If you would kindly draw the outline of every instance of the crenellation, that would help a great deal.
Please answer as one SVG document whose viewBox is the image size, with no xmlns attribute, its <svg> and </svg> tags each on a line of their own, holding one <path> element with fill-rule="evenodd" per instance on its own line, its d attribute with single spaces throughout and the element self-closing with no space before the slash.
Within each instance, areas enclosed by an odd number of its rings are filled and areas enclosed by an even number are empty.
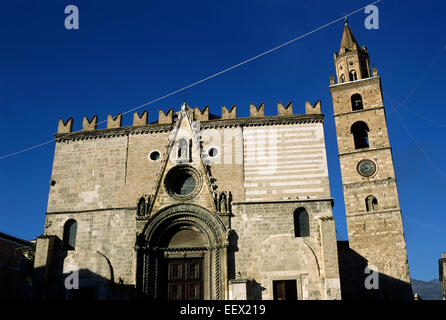
<svg viewBox="0 0 446 320">
<path fill-rule="evenodd" d="M 143 111 L 141 115 L 134 111 L 132 126 L 126 127 L 122 127 L 122 114 L 120 113 L 114 117 L 109 114 L 107 118 L 107 125 L 105 129 L 97 129 L 98 119 L 96 115 L 90 120 L 86 117 L 83 118 L 83 126 L 81 132 L 72 132 L 73 120 L 71 117 L 64 123 L 60 118 L 58 124 L 58 130 L 56 134 L 58 141 L 77 139 L 81 137 L 78 133 L 83 132 L 88 135 L 83 138 L 93 138 L 114 136 L 170 130 L 170 126 L 173 125 L 177 114 L 172 108 L 166 113 L 159 109 L 159 121 L 148 124 L 148 115 L 147 111 Z M 280 102 L 277 103 L 278 116 L 264 116 L 264 106 L 263 102 L 257 109 L 254 105 L 250 105 L 251 114 L 249 118 L 243 117 L 237 118 L 237 106 L 235 105 L 229 110 L 223 105 L 221 117 L 211 114 L 208 105 L 201 110 L 197 106 L 193 109 L 188 108 L 190 114 L 193 120 L 202 122 L 202 126 L 220 126 L 220 122 L 223 127 L 239 124 L 249 125 L 255 123 L 250 119 L 256 119 L 263 124 L 279 122 L 284 123 L 294 123 L 294 121 L 309 122 L 319 122 L 323 119 L 323 115 L 316 110 L 320 110 L 320 102 L 318 101 L 313 107 L 309 102 L 307 107 L 312 111 L 302 114 L 293 114 L 292 101 L 285 106 Z M 75 134 L 65 136 L 68 132 Z M 230 120 L 236 120 L 232 124 Z"/>
<path fill-rule="evenodd" d="M 194 119 L 197 121 L 208 121 L 209 119 L 209 106 L 206 106 L 202 109 L 204 110 L 201 110 L 197 107 L 194 108 Z"/>
<path fill-rule="evenodd" d="M 167 113 L 164 113 L 163 110 L 160 109 L 159 112 L 159 118 L 158 123 L 161 124 L 171 124 L 173 121 L 173 108 L 170 108 Z"/>
<path fill-rule="evenodd" d="M 292 102 L 290 102 L 285 106 L 280 102 L 277 103 L 278 116 L 291 116 L 293 115 Z"/>
<path fill-rule="evenodd" d="M 96 115 L 94 115 L 91 120 L 88 120 L 88 118 L 84 116 L 83 119 L 82 131 L 88 131 L 95 130 L 97 129 L 97 125 L 98 119 Z"/>
<path fill-rule="evenodd" d="M 312 104 L 308 101 L 305 102 L 305 108 L 306 114 L 322 114 L 321 107 L 321 101 L 319 100 Z"/>
<path fill-rule="evenodd" d="M 260 107 L 256 107 L 254 104 L 250 104 L 250 117 L 264 117 L 264 103 L 262 103 L 258 106 Z"/>
<path fill-rule="evenodd" d="M 134 112 L 133 121 L 132 127 L 142 126 L 146 126 L 148 121 L 148 112 L 145 110 L 144 110 L 141 115 L 142 116 L 139 116 L 137 111 Z"/>
<path fill-rule="evenodd" d="M 70 133 L 72 132 L 73 124 L 73 119 L 74 118 L 70 117 L 65 122 L 61 119 L 59 117 L 57 133 L 63 134 L 66 133 Z"/>
<path fill-rule="evenodd" d="M 229 111 L 226 107 L 227 106 L 222 106 L 222 114 L 221 119 L 236 119 L 237 108 L 236 105 L 233 105 Z"/>
<path fill-rule="evenodd" d="M 107 118 L 107 129 L 118 128 L 120 128 L 122 123 L 122 114 L 120 113 L 114 117 L 113 116 L 109 114 Z"/>
</svg>

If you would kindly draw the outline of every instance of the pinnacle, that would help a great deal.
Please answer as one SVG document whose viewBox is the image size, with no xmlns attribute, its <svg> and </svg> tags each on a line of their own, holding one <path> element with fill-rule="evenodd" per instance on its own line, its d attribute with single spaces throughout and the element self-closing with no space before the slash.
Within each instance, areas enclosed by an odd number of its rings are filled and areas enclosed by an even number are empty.
<svg viewBox="0 0 446 320">
<path fill-rule="evenodd" d="M 358 50 L 360 47 L 351 30 L 348 25 L 347 20 L 346 18 L 345 21 L 345 25 L 340 48 L 340 52 L 347 51 Z"/>
</svg>

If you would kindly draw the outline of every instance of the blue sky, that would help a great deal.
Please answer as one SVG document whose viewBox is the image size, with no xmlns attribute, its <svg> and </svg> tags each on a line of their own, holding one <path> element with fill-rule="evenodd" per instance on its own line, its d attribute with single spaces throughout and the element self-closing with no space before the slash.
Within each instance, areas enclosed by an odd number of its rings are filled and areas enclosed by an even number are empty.
<svg viewBox="0 0 446 320">
<path fill-rule="evenodd" d="M 1 3 L 0 11 L 0 156 L 50 140 L 56 131 L 58 118 L 74 117 L 74 130 L 80 130 L 83 116 L 98 115 L 100 121 L 106 120 L 107 114 L 115 115 L 201 79 L 314 29 L 370 3 L 372 1 L 141 1 L 90 1 L 56 0 L 34 1 L 15 0 Z M 445 82 L 446 64 L 444 15 L 446 3 L 439 1 L 398 1 L 385 0 L 378 4 L 380 16 L 380 30 L 367 30 L 364 26 L 365 12 L 360 12 L 350 17 L 349 24 L 359 43 L 368 47 L 372 64 L 378 68 L 382 80 L 390 139 L 393 152 L 407 245 L 411 276 L 416 279 L 429 280 L 438 277 L 438 259 L 446 247 L 446 216 L 444 206 L 446 174 L 445 162 L 446 98 Z M 276 103 L 293 101 L 294 113 L 304 113 L 305 101 L 322 100 L 330 177 L 338 239 L 347 239 L 344 207 L 331 98 L 328 88 L 330 75 L 334 73 L 333 52 L 339 50 L 343 27 L 342 21 L 241 67 L 188 90 L 188 104 L 201 107 L 209 105 L 212 113 L 220 115 L 222 106 L 238 105 L 238 116 L 249 116 L 249 103 L 265 103 L 267 115 L 276 115 Z M 43 232 L 54 147 L 53 143 L 0 161 L 0 231 L 27 239 L 34 238 Z M 158 109 L 178 108 L 184 98 L 180 93 L 147 107 L 150 122 L 157 119 Z M 80 13 L 80 30 L 65 30 L 65 5 L 77 5 Z M 404 100 L 415 89 L 403 107 L 397 113 L 391 111 L 391 105 Z M 409 136 L 398 114 L 421 147 L 422 152 Z M 123 116 L 123 126 L 131 125 L 132 114 Z M 435 63 L 423 79 L 426 70 L 436 57 Z"/>
</svg>

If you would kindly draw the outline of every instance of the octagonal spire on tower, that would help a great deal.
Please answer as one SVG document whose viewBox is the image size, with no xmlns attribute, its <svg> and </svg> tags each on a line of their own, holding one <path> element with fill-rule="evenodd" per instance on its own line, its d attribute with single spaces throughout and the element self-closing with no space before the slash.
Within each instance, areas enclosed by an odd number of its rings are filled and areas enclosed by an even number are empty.
<svg viewBox="0 0 446 320">
<path fill-rule="evenodd" d="M 361 49 L 360 48 L 360 46 L 348 25 L 347 19 L 345 19 L 344 25 L 344 29 L 340 47 L 340 51 L 339 54 L 341 54 L 347 51 L 352 51 Z"/>
<path fill-rule="evenodd" d="M 371 76 L 369 57 L 366 46 L 361 48 L 348 25 L 347 19 L 345 19 L 343 32 L 339 54 L 335 52 L 334 57 L 337 77 L 338 79 L 338 84 L 350 82 L 367 78 Z M 333 79 L 330 83 L 334 84 Z"/>
</svg>

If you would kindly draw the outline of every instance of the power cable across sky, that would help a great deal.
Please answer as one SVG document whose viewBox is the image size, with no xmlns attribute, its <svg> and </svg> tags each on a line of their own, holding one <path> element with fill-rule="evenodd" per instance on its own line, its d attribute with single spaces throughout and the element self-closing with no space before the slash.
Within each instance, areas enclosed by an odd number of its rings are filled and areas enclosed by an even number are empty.
<svg viewBox="0 0 446 320">
<path fill-rule="evenodd" d="M 257 59 L 275 51 L 281 48 L 297 41 L 326 28 L 355 14 L 362 11 L 367 7 L 382 2 L 378 0 L 333 20 L 328 23 L 321 26 L 281 44 L 275 47 L 243 61 L 216 73 L 176 90 L 145 103 L 120 113 L 124 115 L 150 105 L 154 103 L 198 85 L 202 83 L 239 67 Z M 20 150 L 15 152 L 0 156 L 0 160 L 8 158 L 46 145 L 55 141 L 56 140 L 52 139 L 42 143 L 26 148 Z M 100 124 L 105 123 L 106 119 L 97 123 Z M 74 132 L 66 135 L 74 134 Z"/>
</svg>

